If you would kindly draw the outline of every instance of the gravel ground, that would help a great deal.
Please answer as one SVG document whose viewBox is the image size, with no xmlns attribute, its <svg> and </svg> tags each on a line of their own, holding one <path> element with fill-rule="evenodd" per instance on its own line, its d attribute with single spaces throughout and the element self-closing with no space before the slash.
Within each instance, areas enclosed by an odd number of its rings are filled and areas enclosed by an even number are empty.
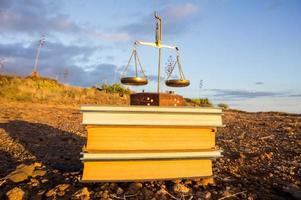
<svg viewBox="0 0 301 200">
<path fill-rule="evenodd" d="M 20 195 L 27 199 L 153 199 L 301 199 L 301 115 L 273 112 L 251 113 L 236 111 L 226 111 L 223 120 L 226 127 L 218 130 L 216 145 L 224 150 L 223 157 L 214 162 L 214 181 L 200 179 L 186 180 L 119 183 L 79 183 L 82 167 L 78 157 L 85 142 L 85 131 L 81 123 L 82 118 L 77 107 L 60 106 L 24 103 L 2 102 L 0 106 L 0 174 L 0 199 L 10 198 L 14 195 Z M 33 163 L 41 171 L 47 172 L 34 177 L 32 174 L 21 181 L 14 182 L 7 179 L 7 175 L 14 170 L 21 164 L 29 165 Z"/>
</svg>

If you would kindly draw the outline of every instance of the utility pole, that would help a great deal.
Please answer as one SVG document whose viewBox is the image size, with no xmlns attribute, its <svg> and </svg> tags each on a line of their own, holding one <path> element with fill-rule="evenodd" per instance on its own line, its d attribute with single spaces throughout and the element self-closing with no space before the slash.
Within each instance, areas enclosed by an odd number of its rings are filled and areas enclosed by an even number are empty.
<svg viewBox="0 0 301 200">
<path fill-rule="evenodd" d="M 45 36 L 41 36 L 43 37 L 39 40 L 39 43 L 36 56 L 34 66 L 34 68 L 31 74 L 32 77 L 39 77 L 38 70 L 37 72 L 38 66 L 38 61 L 41 49 L 45 43 Z"/>
<path fill-rule="evenodd" d="M 0 60 L 0 72 L 1 72 L 3 68 L 4 70 L 4 67 L 5 59 L 3 58 L 1 59 Z"/>
<path fill-rule="evenodd" d="M 65 85 L 66 83 L 67 79 L 69 75 L 69 70 L 67 69 L 65 69 L 63 73 L 63 78 Z"/>
<path fill-rule="evenodd" d="M 199 83 L 199 103 L 201 106 L 201 90 L 203 86 L 203 80 L 201 79 Z"/>
</svg>

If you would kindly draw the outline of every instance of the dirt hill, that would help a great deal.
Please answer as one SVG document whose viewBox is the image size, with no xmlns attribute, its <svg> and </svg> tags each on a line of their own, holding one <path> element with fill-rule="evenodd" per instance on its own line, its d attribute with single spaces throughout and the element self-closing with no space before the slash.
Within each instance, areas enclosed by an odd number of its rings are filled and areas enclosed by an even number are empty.
<svg viewBox="0 0 301 200">
<path fill-rule="evenodd" d="M 10 101 L 29 102 L 40 103 L 69 105 L 90 104 L 112 104 L 116 105 L 123 104 L 128 104 L 128 94 L 121 94 L 117 92 L 109 92 L 105 90 L 101 91 L 95 88 L 84 88 L 65 85 L 56 81 L 56 80 L 40 77 L 42 78 L 37 78 L 29 77 L 25 78 L 17 76 L 0 75 L 0 97 L 3 101 L 5 100 Z"/>
<path fill-rule="evenodd" d="M 0 199 L 4 199 L 8 196 L 22 196 L 26 199 L 154 199 L 289 199 L 300 199 L 301 177 L 301 115 L 272 112 L 251 113 L 239 111 L 225 111 L 223 118 L 226 128 L 219 128 L 216 140 L 217 145 L 222 149 L 224 157 L 217 159 L 214 163 L 214 180 L 204 179 L 119 183 L 81 183 L 82 164 L 79 160 L 81 149 L 86 139 L 86 132 L 81 123 L 82 118 L 79 109 L 78 103 L 87 100 L 78 96 L 76 101 L 67 95 L 65 89 L 70 87 L 53 82 L 53 86 L 45 88 L 60 87 L 58 94 L 53 96 L 45 92 L 45 96 L 34 100 L 30 98 L 19 98 L 31 94 L 29 90 L 35 83 L 28 79 L 24 85 L 12 84 L 24 79 L 17 78 L 6 85 L 1 77 L 1 88 L 17 88 L 15 94 L 1 91 L 0 107 L 0 179 Z M 88 98 L 92 102 L 103 102 L 97 98 L 105 97 L 109 94 L 91 89 L 96 93 Z M 32 94 L 37 98 L 40 91 L 38 87 L 33 90 L 38 94 Z M 74 89 L 86 93 L 85 89 Z M 52 104 L 44 103 L 51 99 Z M 116 93 L 116 101 L 120 98 Z"/>
</svg>

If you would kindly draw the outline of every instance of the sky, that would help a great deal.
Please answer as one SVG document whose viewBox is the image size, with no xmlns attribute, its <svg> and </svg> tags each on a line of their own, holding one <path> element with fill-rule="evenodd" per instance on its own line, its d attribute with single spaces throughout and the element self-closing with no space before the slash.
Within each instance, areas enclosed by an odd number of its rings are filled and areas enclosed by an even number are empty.
<svg viewBox="0 0 301 200">
<path fill-rule="evenodd" d="M 301 0 L 251 0 L 247 1 L 227 0 L 203 0 L 187 1 L 165 0 L 132 0 L 128 1 L 118 0 L 103 1 L 93 0 L 86 1 L 82 0 L 67 1 L 27 0 L 0 0 L 0 60 L 4 58 L 4 67 L 0 72 L 7 74 L 29 75 L 33 68 L 39 40 L 44 34 L 46 41 L 41 50 L 39 59 L 38 70 L 41 75 L 57 79 L 67 84 L 85 87 L 90 87 L 97 84 L 110 84 L 118 82 L 132 52 L 134 41 L 139 40 L 149 42 L 154 42 L 155 36 L 155 23 L 153 14 L 156 10 L 163 19 L 163 43 L 179 47 L 181 64 L 186 78 L 191 81 L 191 86 L 184 88 L 171 88 L 163 85 L 167 75 L 165 71 L 169 59 L 175 60 L 175 51 L 168 49 L 162 49 L 161 83 L 161 92 L 170 90 L 189 98 L 208 98 L 216 104 L 223 102 L 229 104 L 232 108 L 250 111 L 281 111 L 301 114 Z M 132 90 L 138 91 L 156 92 L 158 50 L 152 47 L 138 46 L 137 51 L 143 68 L 149 79 L 148 86 L 131 87 Z M 128 75 L 132 75 L 135 63 L 131 63 Z M 177 68 L 172 76 L 177 78 Z M 63 76 L 67 70 L 68 76 Z M 199 86 L 202 79 L 202 87 Z"/>
</svg>

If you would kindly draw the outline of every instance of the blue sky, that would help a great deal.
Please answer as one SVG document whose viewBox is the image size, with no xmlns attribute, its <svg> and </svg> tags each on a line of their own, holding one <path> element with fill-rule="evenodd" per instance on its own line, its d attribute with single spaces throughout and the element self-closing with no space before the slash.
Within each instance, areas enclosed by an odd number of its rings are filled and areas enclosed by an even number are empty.
<svg viewBox="0 0 301 200">
<path fill-rule="evenodd" d="M 42 75 L 52 77 L 73 85 L 90 86 L 100 83 L 110 83 L 117 82 L 121 72 L 128 60 L 135 40 L 154 41 L 154 23 L 153 12 L 157 10 L 163 19 L 163 43 L 175 45 L 180 48 L 181 63 L 187 79 L 191 80 L 191 85 L 187 88 L 175 89 L 166 87 L 162 83 L 162 91 L 173 90 L 186 97 L 199 98 L 199 81 L 203 79 L 203 87 L 201 91 L 201 97 L 209 97 L 214 103 L 225 102 L 234 108 L 252 111 L 283 111 L 301 113 L 301 11 L 301 2 L 297 0 L 262 0 L 238 1 L 234 0 L 178 1 L 161 0 L 153 1 L 99 1 L 95 0 L 85 1 L 21 1 L 0 0 L 0 57 L 5 59 L 4 73 L 16 73 L 22 75 L 29 75 L 32 69 L 38 41 L 42 34 L 46 36 L 46 42 L 41 51 L 39 70 Z M 157 72 L 157 51 L 149 47 L 139 47 L 138 51 L 144 68 L 148 77 L 154 77 Z M 151 80 L 149 85 L 144 87 L 132 87 L 131 89 L 138 91 L 144 90 L 152 92 L 156 91 L 156 82 Z M 163 49 L 162 72 L 170 55 L 174 55 L 173 51 Z M 67 69 L 69 73 L 68 79 L 64 80 L 63 73 Z"/>
</svg>

